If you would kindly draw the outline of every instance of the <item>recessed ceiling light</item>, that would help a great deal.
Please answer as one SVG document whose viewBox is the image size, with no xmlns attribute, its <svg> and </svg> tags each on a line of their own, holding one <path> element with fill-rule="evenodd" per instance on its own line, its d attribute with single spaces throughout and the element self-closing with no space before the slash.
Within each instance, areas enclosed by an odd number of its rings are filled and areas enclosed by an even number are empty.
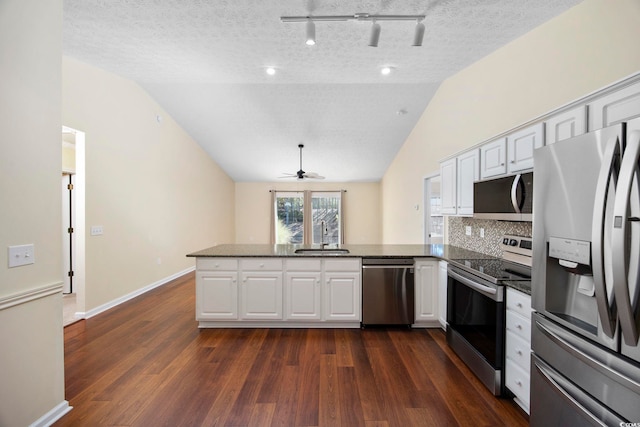
<svg viewBox="0 0 640 427">
<path fill-rule="evenodd" d="M 385 75 L 389 75 L 392 72 L 393 68 L 393 67 L 388 66 L 381 68 L 381 74 L 387 76 Z"/>
<path fill-rule="evenodd" d="M 272 76 L 276 74 L 276 69 L 273 67 L 267 67 L 265 70 L 265 71 L 268 75 Z"/>
</svg>

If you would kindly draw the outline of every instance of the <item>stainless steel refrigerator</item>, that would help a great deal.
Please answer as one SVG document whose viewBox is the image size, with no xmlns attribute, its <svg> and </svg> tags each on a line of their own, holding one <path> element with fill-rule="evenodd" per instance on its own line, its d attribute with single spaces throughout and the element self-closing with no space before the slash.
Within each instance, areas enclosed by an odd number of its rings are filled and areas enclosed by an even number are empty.
<svg viewBox="0 0 640 427">
<path fill-rule="evenodd" d="M 640 318 L 639 300 L 640 282 L 640 118 L 537 149 L 534 153 L 534 170 L 532 303 L 535 311 L 532 320 L 531 409 L 530 422 L 533 427 L 600 425 L 620 426 L 623 422 L 640 423 L 640 348 L 639 344 Z"/>
</svg>

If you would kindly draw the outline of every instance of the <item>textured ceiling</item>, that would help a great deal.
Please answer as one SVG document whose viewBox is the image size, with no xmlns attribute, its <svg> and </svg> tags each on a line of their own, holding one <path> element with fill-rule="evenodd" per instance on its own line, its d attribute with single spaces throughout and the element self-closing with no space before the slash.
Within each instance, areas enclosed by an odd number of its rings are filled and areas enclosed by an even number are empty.
<svg viewBox="0 0 640 427">
<path fill-rule="evenodd" d="M 305 171 L 315 171 L 334 182 L 379 181 L 412 129 L 442 80 L 577 4 L 581 0 L 305 0 L 64 0 L 63 54 L 136 81 L 156 99 L 235 181 L 275 181 L 282 173 L 298 171 L 298 143 L 304 143 L 303 164 Z M 305 23 L 281 23 L 281 15 L 350 15 L 362 12 L 373 14 L 426 14 L 424 46 L 411 47 L 415 22 L 383 22 L 378 48 L 367 46 L 371 22 L 316 22 L 316 46 L 304 45 Z M 395 67 L 389 76 L 379 74 L 382 66 Z M 277 68 L 274 77 L 264 73 L 267 65 Z"/>
</svg>

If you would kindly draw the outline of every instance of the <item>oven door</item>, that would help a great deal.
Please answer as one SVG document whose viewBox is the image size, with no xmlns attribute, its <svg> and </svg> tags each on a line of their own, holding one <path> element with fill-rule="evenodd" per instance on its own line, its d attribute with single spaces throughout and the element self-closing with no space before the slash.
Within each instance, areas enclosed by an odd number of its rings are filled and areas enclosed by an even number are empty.
<svg viewBox="0 0 640 427">
<path fill-rule="evenodd" d="M 504 358 L 504 337 L 505 321 L 504 298 L 504 287 L 487 282 L 480 278 L 473 276 L 450 265 L 448 272 L 447 301 L 447 317 L 448 327 L 471 346 L 494 370 L 502 370 Z"/>
</svg>

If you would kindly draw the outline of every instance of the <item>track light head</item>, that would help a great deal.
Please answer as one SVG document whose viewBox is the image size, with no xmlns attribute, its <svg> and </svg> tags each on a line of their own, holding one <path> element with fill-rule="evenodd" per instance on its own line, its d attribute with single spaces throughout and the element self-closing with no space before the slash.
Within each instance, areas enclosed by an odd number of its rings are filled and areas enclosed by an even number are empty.
<svg viewBox="0 0 640 427">
<path fill-rule="evenodd" d="M 423 38 L 424 38 L 425 28 L 424 24 L 422 22 L 418 22 L 415 29 L 414 37 L 412 46 L 422 46 Z"/>
<path fill-rule="evenodd" d="M 370 35 L 369 44 L 370 47 L 377 47 L 378 45 L 381 29 L 381 25 L 374 21 L 373 22 Z"/>
<path fill-rule="evenodd" d="M 308 19 L 306 25 L 306 44 L 310 46 L 316 45 L 315 44 L 315 23 L 310 19 Z"/>
</svg>

